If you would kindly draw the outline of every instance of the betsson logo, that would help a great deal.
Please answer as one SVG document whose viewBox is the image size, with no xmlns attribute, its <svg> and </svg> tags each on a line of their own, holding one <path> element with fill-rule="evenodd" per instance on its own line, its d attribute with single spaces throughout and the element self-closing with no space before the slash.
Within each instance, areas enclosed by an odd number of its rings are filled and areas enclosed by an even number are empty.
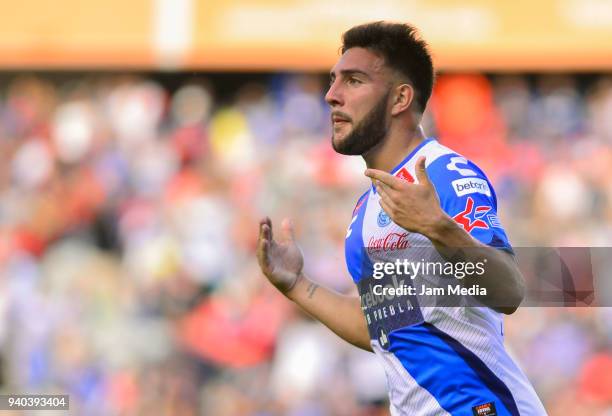
<svg viewBox="0 0 612 416">
<path fill-rule="evenodd" d="M 477 178 L 463 178 L 452 181 L 452 185 L 455 192 L 457 196 L 461 196 L 474 193 L 479 193 L 483 194 L 487 196 L 491 196 L 491 192 L 488 184 L 485 180 Z"/>
<path fill-rule="evenodd" d="M 371 237 L 368 243 L 367 250 L 368 254 L 398 250 L 402 250 L 411 247 L 407 238 L 410 233 L 404 232 L 406 233 L 391 233 L 384 237 L 376 239 L 373 237 Z"/>
</svg>

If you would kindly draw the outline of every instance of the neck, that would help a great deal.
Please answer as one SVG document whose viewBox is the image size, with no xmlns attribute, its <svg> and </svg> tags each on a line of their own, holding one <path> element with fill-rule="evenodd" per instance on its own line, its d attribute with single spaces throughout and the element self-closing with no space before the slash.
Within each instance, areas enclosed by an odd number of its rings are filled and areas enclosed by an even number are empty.
<svg viewBox="0 0 612 416">
<path fill-rule="evenodd" d="M 389 172 L 394 168 L 423 141 L 426 139 L 422 127 L 418 126 L 416 128 L 410 129 L 403 128 L 395 131 L 391 128 L 388 135 L 380 145 L 363 155 L 362 154 L 368 168 L 376 169 Z"/>
</svg>

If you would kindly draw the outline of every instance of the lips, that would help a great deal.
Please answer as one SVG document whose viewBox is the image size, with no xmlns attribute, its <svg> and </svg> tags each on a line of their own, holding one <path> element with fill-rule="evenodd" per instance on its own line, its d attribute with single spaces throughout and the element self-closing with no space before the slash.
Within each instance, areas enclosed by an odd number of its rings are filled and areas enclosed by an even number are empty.
<svg viewBox="0 0 612 416">
<path fill-rule="evenodd" d="M 332 114 L 332 122 L 335 123 L 344 122 L 348 122 L 351 120 L 347 117 L 335 114 Z"/>
</svg>

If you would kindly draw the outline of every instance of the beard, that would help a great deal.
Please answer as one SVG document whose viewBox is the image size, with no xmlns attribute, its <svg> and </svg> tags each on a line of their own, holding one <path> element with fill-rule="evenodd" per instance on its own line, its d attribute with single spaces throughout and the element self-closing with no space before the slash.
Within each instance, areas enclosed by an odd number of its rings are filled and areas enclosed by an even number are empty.
<svg viewBox="0 0 612 416">
<path fill-rule="evenodd" d="M 383 141 L 388 132 L 387 119 L 387 101 L 391 91 L 388 91 L 374 106 L 364 117 L 348 134 L 345 138 L 339 141 L 334 140 L 334 135 L 332 132 L 332 147 L 337 153 L 345 155 L 362 155 L 369 151 Z"/>
</svg>

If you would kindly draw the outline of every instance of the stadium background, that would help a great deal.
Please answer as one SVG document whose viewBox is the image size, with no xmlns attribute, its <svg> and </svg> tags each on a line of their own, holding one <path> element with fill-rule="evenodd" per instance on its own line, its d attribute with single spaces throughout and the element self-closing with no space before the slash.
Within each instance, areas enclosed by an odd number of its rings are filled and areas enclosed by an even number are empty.
<svg viewBox="0 0 612 416">
<path fill-rule="evenodd" d="M 265 283 L 253 257 L 259 217 L 269 214 L 277 224 L 284 215 L 294 218 L 310 275 L 341 291 L 353 290 L 342 259 L 344 235 L 354 201 L 367 184 L 361 159 L 336 156 L 329 146 L 329 116 L 323 98 L 328 71 L 336 58 L 342 30 L 367 20 L 390 19 L 413 22 L 431 45 L 440 76 L 424 122 L 426 131 L 480 164 L 496 187 L 501 219 L 514 246 L 611 246 L 612 235 L 612 3 L 601 0 L 542 0 L 534 2 L 382 1 L 376 7 L 364 2 L 140 0 L 1 2 L 0 35 L 0 389 L 4 393 L 70 393 L 72 415 L 386 415 L 386 381 L 372 355 L 349 347 L 293 307 Z M 612 312 L 605 308 L 524 308 L 506 319 L 506 344 L 534 384 L 551 415 L 612 415 Z"/>
</svg>

